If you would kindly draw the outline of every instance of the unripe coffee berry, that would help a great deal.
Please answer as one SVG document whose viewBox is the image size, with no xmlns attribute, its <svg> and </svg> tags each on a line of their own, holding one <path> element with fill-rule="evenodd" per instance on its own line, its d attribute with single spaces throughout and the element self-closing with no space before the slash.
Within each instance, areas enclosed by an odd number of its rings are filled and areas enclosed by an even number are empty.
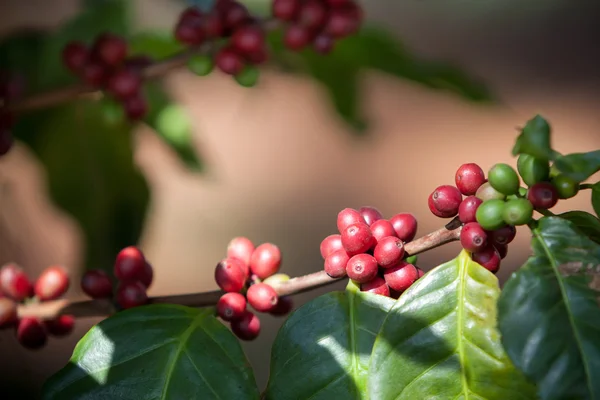
<svg viewBox="0 0 600 400">
<path fill-rule="evenodd" d="M 495 230 L 500 228 L 504 226 L 505 224 L 503 217 L 505 202 L 502 200 L 489 200 L 483 202 L 478 208 L 476 212 L 476 219 L 483 229 L 488 230 Z"/>
<path fill-rule="evenodd" d="M 505 203 L 503 213 L 503 219 L 507 224 L 516 226 L 520 225 L 524 225 L 530 222 L 533 216 L 534 209 L 532 204 L 529 200 L 521 198 L 510 200 Z"/>
<path fill-rule="evenodd" d="M 415 266 L 404 261 L 401 261 L 398 265 L 384 270 L 384 278 L 389 288 L 401 293 L 408 289 L 418 278 L 418 272 Z"/>
<path fill-rule="evenodd" d="M 35 283 L 34 288 L 34 293 L 40 301 L 47 301 L 56 299 L 62 296 L 68 289 L 70 281 L 67 271 L 63 266 L 52 266 L 45 269 Z"/>
<path fill-rule="evenodd" d="M 493 188 L 489 182 L 486 182 L 480 186 L 480 187 L 477 191 L 475 196 L 483 201 L 493 200 L 497 199 L 502 200 L 506 198 L 506 196 Z"/>
<path fill-rule="evenodd" d="M 372 232 L 369 226 L 364 223 L 360 223 L 348 226 L 342 233 L 341 236 L 342 244 L 345 251 L 352 255 L 366 252 L 376 244 L 376 240 L 373 236 Z"/>
<path fill-rule="evenodd" d="M 459 220 L 463 223 L 476 222 L 476 212 L 478 208 L 484 201 L 474 196 L 467 196 L 461 203 L 459 207 L 459 214 L 458 212 Z"/>
<path fill-rule="evenodd" d="M 44 322 L 45 327 L 49 334 L 57 337 L 61 337 L 65 336 L 69 334 L 73 331 L 75 324 L 75 317 L 72 315 L 62 315 L 52 320 L 48 320 Z"/>
<path fill-rule="evenodd" d="M 464 225 L 461 231 L 460 236 L 460 241 L 463 248 L 469 252 L 474 252 L 482 250 L 487 244 L 487 235 L 483 228 L 476 222 L 471 222 Z"/>
<path fill-rule="evenodd" d="M 553 207 L 557 203 L 559 198 L 557 189 L 551 183 L 545 182 L 539 182 L 530 187 L 527 193 L 527 198 L 532 204 L 536 209 L 548 209 Z"/>
<path fill-rule="evenodd" d="M 457 215 L 459 206 L 462 200 L 462 196 L 460 192 L 456 187 L 448 185 L 442 185 L 435 189 L 428 198 L 428 205 L 431 212 L 435 215 L 442 218 L 450 218 Z"/>
<path fill-rule="evenodd" d="M 280 268 L 282 260 L 281 250 L 275 244 L 269 243 L 264 243 L 256 247 L 251 257 L 250 266 L 252 273 L 256 274 L 260 279 L 264 279 L 278 272 Z"/>
<path fill-rule="evenodd" d="M 337 220 L 337 228 L 340 234 L 345 231 L 348 226 L 357 224 L 361 223 L 366 224 L 366 222 L 359 211 L 350 208 L 346 208 L 338 213 Z"/>
<path fill-rule="evenodd" d="M 137 281 L 143 275 L 146 261 L 144 256 L 141 250 L 134 246 L 130 246 L 121 250 L 117 255 L 114 267 L 114 275 L 121 281 Z"/>
<path fill-rule="evenodd" d="M 381 239 L 375 247 L 373 255 L 379 266 L 383 268 L 389 268 L 395 266 L 401 261 L 405 254 L 403 242 L 399 239 L 393 236 L 389 236 Z"/>
<path fill-rule="evenodd" d="M 216 307 L 217 313 L 223 320 L 228 321 L 232 321 L 241 318 L 244 314 L 246 310 L 247 303 L 246 298 L 242 294 L 238 293 L 226 293 L 221 297 L 217 303 Z"/>
<path fill-rule="evenodd" d="M 371 226 L 374 222 L 383 218 L 383 216 L 380 211 L 376 208 L 371 206 L 364 206 L 359 209 L 359 212 L 362 217 L 367 225 Z"/>
<path fill-rule="evenodd" d="M 486 181 L 484 172 L 479 165 L 472 163 L 466 163 L 459 167 L 455 175 L 455 184 L 462 194 L 467 196 L 474 195 L 479 187 Z"/>
<path fill-rule="evenodd" d="M 47 341 L 47 333 L 43 324 L 39 319 L 32 317 L 25 317 L 19 320 L 17 331 L 17 339 L 22 346 L 34 350 L 43 347 Z"/>
<path fill-rule="evenodd" d="M 346 266 L 346 271 L 349 278 L 358 283 L 364 283 L 370 281 L 376 277 L 378 270 L 378 264 L 374 257 L 368 254 L 358 254 L 352 257 L 351 257 Z"/>
<path fill-rule="evenodd" d="M 14 264 L 5 264 L 0 270 L 0 292 L 18 302 L 19 302 L 30 296 L 32 289 L 31 283 L 25 272 L 21 268 Z"/>
<path fill-rule="evenodd" d="M 290 280 L 290 276 L 286 274 L 282 273 L 278 273 L 271 276 L 267 278 L 262 282 L 273 287 L 274 287 L 279 284 Z"/>
<path fill-rule="evenodd" d="M 260 312 L 268 312 L 275 308 L 277 304 L 278 300 L 278 296 L 275 290 L 270 286 L 264 283 L 258 283 L 249 287 L 246 296 L 249 304 L 256 310 Z"/>
<path fill-rule="evenodd" d="M 333 252 L 338 250 L 343 249 L 343 247 L 341 239 L 341 235 L 337 234 L 333 234 L 328 236 L 321 242 L 320 247 L 320 252 L 323 259 L 327 258 Z"/>
<path fill-rule="evenodd" d="M 370 227 L 373 236 L 376 242 L 377 242 L 385 237 L 396 236 L 395 230 L 392 224 L 388 220 L 380 219 L 372 223 Z"/>
<path fill-rule="evenodd" d="M 292 311 L 294 306 L 293 299 L 289 296 L 285 296 L 278 299 L 277 305 L 268 313 L 274 316 L 284 316 L 288 314 Z"/>
<path fill-rule="evenodd" d="M 81 287 L 84 292 L 93 299 L 108 298 L 112 297 L 112 290 L 113 288 L 112 283 L 108 275 L 103 270 L 90 270 L 85 273 L 81 279 Z"/>
<path fill-rule="evenodd" d="M 509 225 L 501 228 L 493 231 L 488 231 L 487 233 L 491 243 L 495 245 L 497 244 L 502 245 L 507 245 L 513 241 L 516 235 L 516 227 Z"/>
<path fill-rule="evenodd" d="M 560 174 L 552 179 L 552 183 L 556 189 L 558 194 L 559 199 L 568 199 L 576 196 L 579 191 L 579 183 L 573 179 L 563 174 Z"/>
<path fill-rule="evenodd" d="M 549 177 L 549 173 L 550 169 L 548 161 L 539 159 L 527 154 L 522 154 L 518 156 L 517 165 L 517 169 L 523 181 L 527 186 L 531 186 L 539 182 L 546 181 Z"/>
<path fill-rule="evenodd" d="M 383 278 L 376 276 L 374 279 L 368 282 L 360 284 L 360 291 L 367 292 L 384 296 L 389 297 L 390 295 L 390 291 L 388 286 Z"/>
<path fill-rule="evenodd" d="M 218 263 L 215 269 L 215 273 L 214 274 L 217 285 L 225 292 L 237 292 L 241 291 L 245 284 L 248 276 L 244 272 L 244 268 L 243 264 L 240 260 L 233 258 L 226 258 Z"/>
<path fill-rule="evenodd" d="M 260 321 L 258 317 L 253 313 L 247 310 L 242 317 L 238 319 L 231 322 L 231 327 L 234 334 L 239 338 L 243 340 L 250 341 L 255 339 L 259 335 L 260 331 Z"/>
<path fill-rule="evenodd" d="M 510 165 L 502 163 L 497 163 L 488 171 L 488 181 L 493 188 L 505 195 L 510 195 L 518 193 L 520 183 L 518 174 Z"/>
<path fill-rule="evenodd" d="M 249 274 L 249 267 L 251 258 L 253 253 L 255 249 L 255 246 L 251 240 L 245 237 L 235 237 L 228 243 L 227 248 L 227 258 L 235 258 L 239 260 L 246 266 L 247 274 Z"/>
<path fill-rule="evenodd" d="M 417 220 L 413 214 L 407 213 L 400 213 L 395 215 L 389 220 L 393 227 L 396 233 L 396 236 L 404 242 L 409 242 L 413 240 L 416 235 L 417 230 L 418 226 Z"/>
<path fill-rule="evenodd" d="M 341 278 L 346 276 L 346 267 L 350 257 L 344 249 L 340 249 L 332 253 L 325 258 L 324 267 L 325 272 L 332 278 Z"/>
<path fill-rule="evenodd" d="M 497 272 L 500 266 L 501 259 L 499 254 L 495 247 L 489 244 L 487 247 L 478 252 L 472 254 L 473 261 L 479 264 L 493 273 Z"/>
</svg>

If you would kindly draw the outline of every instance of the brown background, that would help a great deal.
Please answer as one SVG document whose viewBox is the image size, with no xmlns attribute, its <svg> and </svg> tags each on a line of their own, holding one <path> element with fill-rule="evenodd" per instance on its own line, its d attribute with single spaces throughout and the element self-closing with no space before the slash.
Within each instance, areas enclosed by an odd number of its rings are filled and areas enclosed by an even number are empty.
<svg viewBox="0 0 600 400">
<path fill-rule="evenodd" d="M 366 1 L 367 17 L 396 31 L 413 51 L 426 57 L 449 60 L 485 80 L 503 102 L 493 107 L 470 104 L 450 94 L 429 91 L 412 83 L 373 73 L 364 74 L 362 106 L 372 124 L 371 137 L 361 142 L 351 138 L 345 125 L 336 117 L 321 88 L 311 80 L 268 73 L 256 89 L 243 89 L 218 73 L 202 80 L 180 71 L 167 78 L 172 92 L 194 117 L 196 143 L 211 167 L 208 176 L 192 176 L 156 138 L 141 129 L 136 138 L 136 160 L 152 186 L 153 199 L 141 245 L 157 270 L 151 295 L 209 290 L 216 288 L 212 278 L 214 264 L 223 256 L 229 238 L 244 234 L 257 242 L 274 241 L 281 247 L 285 258 L 283 272 L 296 275 L 321 269 L 318 246 L 321 239 L 335 230 L 335 215 L 340 208 L 374 204 L 387 215 L 408 210 L 418 216 L 421 235 L 438 227 L 442 222 L 429 214 L 425 198 L 439 184 L 452 183 L 454 171 L 462 162 L 476 162 L 486 169 L 496 162 L 514 162 L 509 153 L 516 135 L 515 128 L 538 112 L 547 117 L 554 127 L 553 145 L 563 153 L 600 148 L 599 88 L 600 84 L 599 1 L 584 1 L 386 1 Z M 71 268 L 75 281 L 81 268 L 81 235 L 75 222 L 54 207 L 47 197 L 43 171 L 27 149 L 19 145 L 11 155 L 0 160 L 0 263 L 17 260 L 34 275 L 49 264 L 60 263 Z M 96 320 L 80 320 L 76 333 L 37 352 L 25 351 L 16 344 L 12 332 L 0 332 L 0 387 L 31 399 L 45 378 L 64 365 L 78 339 Z M 0 35 L 22 26 L 54 27 L 77 12 L 77 1 L 6 1 L 0 1 Z M 281 320 L 263 316 L 263 332 L 258 340 L 244 345 L 262 387 L 268 376 L 268 352 Z M 135 1 L 138 26 L 170 26 L 181 6 L 172 0 Z M 527 257 L 528 236 L 521 230 L 498 276 L 503 280 Z M 426 270 L 456 255 L 460 247 L 451 245 L 420 257 Z M 588 193 L 560 204 L 555 211 L 577 208 L 590 211 Z M 329 289 L 324 289 L 296 297 L 298 305 Z M 82 296 L 76 284 L 68 293 L 74 299 Z"/>
</svg>

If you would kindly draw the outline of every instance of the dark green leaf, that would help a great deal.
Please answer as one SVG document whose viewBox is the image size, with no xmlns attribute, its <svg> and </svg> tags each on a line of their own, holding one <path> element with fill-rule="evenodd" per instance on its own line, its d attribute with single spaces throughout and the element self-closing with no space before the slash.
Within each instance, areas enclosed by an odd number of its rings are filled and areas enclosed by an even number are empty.
<svg viewBox="0 0 600 400">
<path fill-rule="evenodd" d="M 272 349 L 271 358 L 271 372 L 266 393 L 266 399 L 276 400 L 317 399 L 357 399 L 366 398 L 366 384 L 369 360 L 374 339 L 387 312 L 394 303 L 392 299 L 378 295 L 350 290 L 343 292 L 332 292 L 319 297 L 296 310 L 288 319 L 279 331 Z"/>
<path fill-rule="evenodd" d="M 506 283 L 499 301 L 499 326 L 502 333 L 502 342 L 508 354 L 518 368 L 538 384 L 539 394 L 542 400 L 559 399 L 600 399 L 600 309 L 597 298 L 598 293 L 589 287 L 590 279 L 589 272 L 598 271 L 600 263 L 600 246 L 578 232 L 573 223 L 559 217 L 543 217 L 533 232 L 532 245 L 534 254 Z"/>
<path fill-rule="evenodd" d="M 184 49 L 183 45 L 175 39 L 173 33 L 168 31 L 152 31 L 150 32 L 143 32 L 132 35 L 129 40 L 130 52 L 131 56 L 140 55 L 145 55 L 157 60 L 163 59 L 174 55 L 180 52 Z"/>
<path fill-rule="evenodd" d="M 155 83 L 147 84 L 147 92 L 150 103 L 150 112 L 146 120 L 147 122 L 159 136 L 171 149 L 175 151 L 181 161 L 190 169 L 198 172 L 203 170 L 204 166 L 201 161 L 197 156 L 193 141 L 191 120 L 183 108 L 172 102 L 159 84 Z"/>
<path fill-rule="evenodd" d="M 500 292 L 497 279 L 492 273 L 473 261 L 464 250 L 457 258 L 433 269 L 402 295 L 389 313 L 375 342 L 370 365 L 369 398 L 383 400 L 389 399 L 408 400 L 435 398 L 446 399 L 473 399 L 500 400 L 535 399 L 535 389 L 511 363 L 502 347 L 496 325 L 496 302 Z"/>
<path fill-rule="evenodd" d="M 584 153 L 575 153 L 563 156 L 557 158 L 554 164 L 560 172 L 570 177 L 578 182 L 583 182 L 596 172 L 600 171 L 600 150 Z"/>
<path fill-rule="evenodd" d="M 60 400 L 79 399 L 95 400 L 122 399 L 259 399 L 259 394 L 252 370 L 239 343 L 230 331 L 213 316 L 214 309 L 196 309 L 175 305 L 152 305 L 133 309 L 118 313 L 94 326 L 77 344 L 69 364 L 49 379 L 44 386 L 43 398 Z"/>
<path fill-rule="evenodd" d="M 555 154 L 551 147 L 551 142 L 550 138 L 551 128 L 547 121 L 541 115 L 536 115 L 535 117 L 528 121 L 518 137 L 512 151 L 512 155 L 524 154 L 528 154 L 543 160 L 550 160 L 554 158 Z"/>
<path fill-rule="evenodd" d="M 576 228 L 586 235 L 592 240 L 600 244 L 600 220 L 591 214 L 581 211 L 573 211 L 569 212 L 565 212 L 556 216 L 566 219 L 570 221 L 574 224 Z"/>
<path fill-rule="evenodd" d="M 597 216 L 600 217 L 600 182 L 599 182 L 595 184 L 594 185 L 592 189 L 592 199 L 591 199 L 594 210 Z"/>
</svg>

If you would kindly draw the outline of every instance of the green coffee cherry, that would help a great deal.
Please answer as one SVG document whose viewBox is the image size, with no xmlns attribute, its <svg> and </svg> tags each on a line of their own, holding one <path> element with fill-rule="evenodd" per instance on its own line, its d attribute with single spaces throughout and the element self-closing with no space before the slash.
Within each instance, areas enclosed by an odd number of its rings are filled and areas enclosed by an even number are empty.
<svg viewBox="0 0 600 400">
<path fill-rule="evenodd" d="M 205 76 L 209 75 L 212 71 L 214 67 L 214 63 L 211 57 L 204 55 L 194 55 L 189 58 L 187 65 L 190 71 L 199 76 Z"/>
<path fill-rule="evenodd" d="M 550 179 L 554 178 L 560 174 L 561 173 L 559 169 L 553 164 L 550 168 L 549 177 Z"/>
<path fill-rule="evenodd" d="M 122 105 L 112 99 L 104 98 L 101 104 L 103 116 L 106 122 L 110 125 L 117 125 L 125 121 L 125 113 Z"/>
<path fill-rule="evenodd" d="M 235 77 L 236 81 L 242 86 L 247 87 L 251 87 L 255 86 L 258 81 L 260 74 L 260 70 L 253 66 L 248 65 L 238 74 Z"/>
<path fill-rule="evenodd" d="M 510 195 L 506 197 L 507 200 L 511 200 L 521 198 L 523 198 L 527 196 L 527 189 L 523 187 L 520 187 L 518 193 L 519 194 Z"/>
<path fill-rule="evenodd" d="M 534 208 L 530 201 L 522 198 L 511 200 L 505 203 L 503 213 L 503 219 L 506 224 L 515 226 L 528 224 L 531 219 L 533 215 Z"/>
<path fill-rule="evenodd" d="M 576 196 L 579 191 L 579 183 L 571 178 L 563 174 L 559 174 L 554 178 L 552 179 L 552 183 L 556 188 L 560 199 L 568 199 Z"/>
<path fill-rule="evenodd" d="M 518 193 L 520 182 L 516 171 L 508 164 L 499 163 L 495 165 L 489 170 L 488 177 L 489 182 L 494 189 L 505 195 L 510 195 Z"/>
<path fill-rule="evenodd" d="M 276 284 L 285 282 L 289 280 L 290 280 L 290 276 L 286 274 L 282 273 L 278 273 L 266 278 L 263 282 L 263 283 L 271 285 L 276 285 Z"/>
<path fill-rule="evenodd" d="M 536 183 L 548 180 L 550 171 L 550 167 L 548 161 L 546 161 L 539 159 L 527 154 L 521 154 L 518 159 L 517 166 L 518 171 L 523 181 L 527 186 L 531 186 Z"/>
<path fill-rule="evenodd" d="M 492 231 L 500 228 L 506 225 L 504 220 L 503 215 L 505 204 L 504 200 L 494 199 L 492 200 L 484 201 L 478 208 L 476 212 L 476 219 L 483 229 Z"/>
<path fill-rule="evenodd" d="M 418 256 L 417 255 L 413 255 L 406 258 L 405 261 L 410 264 L 416 265 L 416 264 L 418 260 Z"/>
<path fill-rule="evenodd" d="M 495 189 L 491 186 L 489 182 L 486 182 L 478 188 L 476 193 L 476 197 L 484 201 L 496 199 L 502 200 L 506 198 L 506 196 Z"/>
</svg>

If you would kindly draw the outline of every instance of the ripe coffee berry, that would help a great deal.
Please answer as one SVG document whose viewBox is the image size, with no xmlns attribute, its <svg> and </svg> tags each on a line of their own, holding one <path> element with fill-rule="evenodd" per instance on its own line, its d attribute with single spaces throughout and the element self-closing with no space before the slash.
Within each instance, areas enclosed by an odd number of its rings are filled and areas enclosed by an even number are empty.
<svg viewBox="0 0 600 400">
<path fill-rule="evenodd" d="M 312 38 L 312 33 L 310 29 L 301 25 L 294 24 L 287 27 L 284 33 L 284 39 L 283 39 L 285 47 L 291 50 L 297 51 L 301 50 L 307 46 L 311 42 Z"/>
<path fill-rule="evenodd" d="M 17 338 L 20 344 L 29 349 L 38 349 L 44 346 L 47 341 L 47 333 L 44 326 L 41 321 L 36 318 L 30 317 L 24 317 L 19 321 L 17 329 Z"/>
<path fill-rule="evenodd" d="M 217 54 L 215 60 L 215 64 L 220 70 L 226 74 L 233 75 L 237 75 L 243 70 L 244 66 L 244 61 L 242 57 L 237 52 L 230 48 L 222 48 Z"/>
<path fill-rule="evenodd" d="M 497 272 L 500 266 L 501 259 L 500 255 L 494 246 L 488 245 L 487 247 L 477 252 L 472 254 L 472 260 L 479 264 L 493 273 Z"/>
<path fill-rule="evenodd" d="M 459 219 L 462 223 L 476 222 L 476 212 L 478 208 L 484 201 L 472 195 L 465 198 L 460 204 L 458 213 Z"/>
<path fill-rule="evenodd" d="M 507 245 L 513 241 L 516 235 L 516 227 L 509 225 L 496 230 L 487 232 L 490 242 L 494 245 L 498 244 L 501 245 Z"/>
<path fill-rule="evenodd" d="M 124 100 L 123 104 L 125 112 L 129 120 L 134 121 L 138 120 L 142 118 L 147 114 L 148 110 L 148 105 L 146 99 L 139 93 Z"/>
<path fill-rule="evenodd" d="M 480 186 L 475 195 L 475 196 L 483 201 L 498 199 L 502 200 L 506 198 L 506 196 L 493 188 L 489 182 L 485 182 L 484 184 Z"/>
<path fill-rule="evenodd" d="M 5 264 L 0 270 L 0 292 L 18 302 L 19 302 L 30 296 L 32 289 L 31 283 L 25 272 L 19 267 L 14 264 Z"/>
<path fill-rule="evenodd" d="M 244 269 L 243 263 L 239 260 L 234 258 L 226 258 L 218 263 L 215 269 L 215 273 L 214 274 L 217 285 L 225 292 L 237 292 L 241 291 L 245 284 L 247 279 Z"/>
<path fill-rule="evenodd" d="M 70 282 L 67 271 L 64 267 L 58 266 L 51 266 L 44 270 L 35 283 L 34 288 L 34 293 L 40 301 L 47 301 L 56 299 L 60 297 L 68 290 Z"/>
<path fill-rule="evenodd" d="M 478 208 L 476 212 L 476 221 L 480 224 L 482 228 L 489 231 L 498 229 L 504 226 L 505 224 L 503 217 L 505 202 L 502 200 L 489 200 L 483 202 Z"/>
<path fill-rule="evenodd" d="M 236 28 L 245 22 L 250 18 L 250 14 L 248 10 L 245 6 L 237 2 L 233 1 L 231 2 L 224 2 L 223 11 L 223 18 L 222 18 L 224 26 L 227 31 L 230 31 Z"/>
<path fill-rule="evenodd" d="M 280 297 L 277 303 L 277 305 L 268 313 L 274 316 L 284 316 L 290 313 L 293 309 L 294 304 L 292 298 L 288 296 L 283 296 L 285 297 Z"/>
<path fill-rule="evenodd" d="M 152 285 L 154 275 L 152 265 L 146 261 L 145 263 L 144 270 L 143 274 L 140 276 L 139 281 L 147 288 L 148 288 Z"/>
<path fill-rule="evenodd" d="M 4 297 L 3 298 L 0 293 L 0 328 L 10 325 L 17 321 L 17 304 L 12 300 L 8 298 Z"/>
<path fill-rule="evenodd" d="M 390 291 L 388 286 L 383 278 L 377 276 L 372 280 L 368 282 L 360 284 L 360 291 L 367 292 L 384 296 L 389 297 L 390 295 Z"/>
<path fill-rule="evenodd" d="M 333 38 L 340 39 L 348 36 L 356 32 L 360 25 L 360 21 L 355 14 L 343 9 L 337 9 L 330 13 L 325 26 L 324 31 Z"/>
<path fill-rule="evenodd" d="M 415 266 L 404 261 L 401 261 L 398 265 L 384 270 L 384 277 L 385 281 L 391 290 L 392 289 L 398 292 L 403 292 L 409 288 L 418 278 L 418 272 Z"/>
<path fill-rule="evenodd" d="M 377 242 L 385 237 L 392 236 L 396 236 L 395 230 L 393 226 L 389 221 L 384 219 L 381 219 L 374 222 L 370 227 L 373 236 Z"/>
<path fill-rule="evenodd" d="M 401 213 L 394 216 L 389 220 L 395 230 L 396 236 L 404 242 L 409 242 L 413 240 L 416 234 L 418 225 L 417 220 L 413 214 L 407 213 Z"/>
<path fill-rule="evenodd" d="M 320 247 L 320 252 L 323 259 L 325 259 L 332 253 L 338 250 L 343 249 L 343 247 L 341 239 L 341 235 L 337 234 L 333 234 L 328 236 L 321 242 Z"/>
<path fill-rule="evenodd" d="M 450 218 L 456 216 L 458 212 L 458 209 L 462 200 L 462 196 L 460 192 L 456 187 L 448 185 L 442 185 L 435 189 L 429 197 L 428 204 L 430 211 L 435 215 L 442 218 Z"/>
<path fill-rule="evenodd" d="M 109 66 L 116 66 L 122 63 L 125 59 L 127 55 L 128 47 L 126 40 L 119 36 L 111 34 L 104 34 L 99 37 L 93 47 L 94 56 L 96 57 L 105 64 Z"/>
<path fill-rule="evenodd" d="M 241 318 L 244 314 L 246 310 L 247 304 L 246 298 L 242 294 L 238 293 L 226 293 L 221 297 L 217 303 L 216 307 L 217 313 L 223 320 L 228 321 L 232 321 Z"/>
<path fill-rule="evenodd" d="M 340 234 L 349 226 L 361 223 L 366 224 L 365 220 L 359 211 L 351 208 L 346 208 L 338 213 L 337 220 L 337 228 Z"/>
<path fill-rule="evenodd" d="M 108 298 L 112 297 L 112 290 L 113 288 L 112 283 L 108 275 L 103 270 L 90 270 L 84 274 L 81 280 L 81 287 L 84 292 L 93 299 Z"/>
<path fill-rule="evenodd" d="M 568 199 L 576 196 L 579 191 L 579 186 L 578 182 L 571 178 L 562 174 L 560 174 L 552 179 L 552 183 L 557 190 L 559 199 Z"/>
<path fill-rule="evenodd" d="M 510 195 L 518 193 L 520 182 L 518 174 L 510 165 L 502 163 L 497 163 L 488 171 L 488 181 L 493 188 L 505 195 Z"/>
<path fill-rule="evenodd" d="M 487 244 L 487 235 L 483 228 L 479 224 L 475 222 L 471 222 L 464 225 L 462 229 L 460 234 L 460 238 L 461 246 L 466 250 L 470 252 L 474 252 L 482 250 Z"/>
<path fill-rule="evenodd" d="M 247 310 L 242 317 L 231 322 L 231 327 L 234 334 L 239 338 L 243 340 L 250 341 L 255 339 L 259 335 L 260 331 L 260 321 L 258 317 L 253 313 Z"/>
<path fill-rule="evenodd" d="M 559 198 L 557 189 L 550 183 L 544 182 L 539 182 L 530 187 L 527 193 L 527 198 L 532 204 L 534 208 L 539 209 L 548 209 L 552 207 L 557 204 Z"/>
<path fill-rule="evenodd" d="M 177 41 L 190 46 L 194 46 L 202 44 L 205 38 L 205 34 L 201 24 L 199 20 L 191 20 L 183 19 L 176 24 L 174 35 Z"/>
<path fill-rule="evenodd" d="M 383 268 L 389 268 L 398 264 L 404 256 L 404 246 L 401 240 L 393 236 L 389 236 L 381 239 L 375 247 L 373 255 L 379 266 Z"/>
<path fill-rule="evenodd" d="M 134 246 L 130 246 L 121 250 L 117 255 L 114 267 L 114 275 L 121 281 L 138 281 L 144 272 L 146 260 L 141 250 Z"/>
<path fill-rule="evenodd" d="M 269 243 L 265 243 L 257 246 L 251 257 L 250 266 L 252 273 L 256 274 L 260 279 L 264 279 L 278 272 L 280 268 L 282 260 L 281 250 L 275 244 Z"/>
<path fill-rule="evenodd" d="M 349 278 L 358 283 L 365 283 L 372 280 L 376 277 L 378 270 L 377 262 L 374 257 L 368 254 L 358 254 L 352 257 L 351 257 L 346 266 L 346 271 Z"/>
<path fill-rule="evenodd" d="M 328 14 L 326 6 L 319 0 L 306 0 L 302 5 L 299 14 L 298 18 L 298 22 L 303 26 L 311 30 L 316 30 L 321 27 L 326 23 Z"/>
<path fill-rule="evenodd" d="M 506 223 L 510 225 L 524 225 L 531 221 L 533 214 L 534 209 L 532 203 L 526 199 L 518 198 L 507 201 L 504 206 L 503 214 L 503 218 Z"/>
<path fill-rule="evenodd" d="M 324 267 L 325 272 L 332 278 L 340 278 L 346 276 L 346 267 L 350 257 L 344 249 L 334 251 L 325 258 Z"/>
<path fill-rule="evenodd" d="M 369 206 L 365 206 L 363 207 L 362 207 L 358 210 L 364 221 L 367 225 L 371 226 L 374 222 L 379 220 L 383 218 L 383 216 L 379 210 L 377 208 Z"/>
<path fill-rule="evenodd" d="M 539 182 L 546 181 L 549 177 L 550 168 L 548 162 L 527 154 L 522 154 L 518 156 L 517 165 L 517 169 L 523 181 L 526 185 L 531 186 Z"/>
<path fill-rule="evenodd" d="M 499 255 L 501 259 L 504 259 L 507 255 L 508 249 L 508 245 L 506 244 L 492 243 L 494 248 L 497 250 Z"/>
<path fill-rule="evenodd" d="M 359 224 L 350 225 L 342 232 L 341 237 L 343 247 L 349 254 L 353 255 L 366 252 L 376 244 L 376 240 L 373 235 L 369 226 L 364 223 L 357 223 Z"/>
<path fill-rule="evenodd" d="M 316 36 L 313 41 L 313 47 L 316 52 L 323 55 L 328 54 L 333 50 L 335 43 L 333 37 L 327 34 L 322 33 Z"/>
<path fill-rule="evenodd" d="M 98 62 L 87 62 L 84 66 L 81 72 L 81 77 L 84 82 L 92 87 L 99 88 L 103 86 L 107 77 L 107 71 L 104 65 L 103 65 Z"/>
<path fill-rule="evenodd" d="M 472 163 L 466 163 L 459 167 L 455 175 L 455 183 L 457 187 L 463 195 L 468 196 L 475 195 L 480 186 L 484 184 L 486 180 L 484 172 L 479 165 Z"/>
<path fill-rule="evenodd" d="M 272 15 L 276 18 L 283 21 L 292 21 L 296 19 L 300 10 L 301 4 L 301 0 L 274 0 L 272 3 Z"/>
<path fill-rule="evenodd" d="M 272 310 L 277 304 L 278 300 L 278 296 L 275 290 L 270 286 L 264 283 L 258 283 L 249 287 L 246 296 L 250 305 L 256 310 L 260 312 L 268 312 Z"/>
<path fill-rule="evenodd" d="M 231 43 L 234 49 L 242 54 L 252 54 L 261 51 L 265 45 L 265 36 L 263 30 L 257 25 L 245 25 L 236 29 L 231 37 Z"/>
<path fill-rule="evenodd" d="M 255 246 L 251 240 L 245 237 L 236 237 L 229 242 L 227 246 L 227 258 L 236 258 L 240 260 L 246 267 L 246 274 L 249 275 L 249 267 L 252 254 L 255 250 Z"/>
<path fill-rule="evenodd" d="M 114 73 L 108 80 L 107 87 L 111 94 L 117 98 L 123 100 L 133 96 L 139 92 L 142 82 L 140 77 L 135 71 L 124 69 Z"/>
<path fill-rule="evenodd" d="M 117 290 L 116 298 L 118 303 L 123 309 L 127 309 L 144 305 L 148 302 L 148 296 L 147 298 L 146 288 L 141 282 L 137 281 L 131 281 L 129 282 L 122 282 L 119 286 Z"/>
<path fill-rule="evenodd" d="M 62 60 L 65 66 L 72 72 L 76 74 L 80 74 L 86 64 L 88 60 L 89 54 L 87 46 L 83 43 L 78 41 L 69 42 L 63 49 L 62 54 Z"/>
<path fill-rule="evenodd" d="M 69 334 L 73 331 L 75 324 L 75 317 L 72 315 L 62 315 L 57 318 L 52 320 L 44 321 L 45 328 L 50 334 L 54 336 L 59 337 L 65 336 Z"/>
</svg>

